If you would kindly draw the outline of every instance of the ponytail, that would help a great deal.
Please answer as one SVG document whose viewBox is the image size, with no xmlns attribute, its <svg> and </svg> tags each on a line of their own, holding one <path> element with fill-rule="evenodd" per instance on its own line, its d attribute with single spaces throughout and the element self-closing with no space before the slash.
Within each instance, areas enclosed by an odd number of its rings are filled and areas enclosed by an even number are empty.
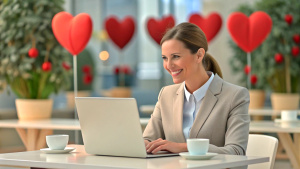
<svg viewBox="0 0 300 169">
<path fill-rule="evenodd" d="M 210 71 L 214 73 L 214 74 L 218 74 L 221 78 L 223 78 L 220 66 L 219 65 L 217 62 L 210 54 L 206 53 L 203 60 L 203 65 L 206 71 Z"/>
</svg>

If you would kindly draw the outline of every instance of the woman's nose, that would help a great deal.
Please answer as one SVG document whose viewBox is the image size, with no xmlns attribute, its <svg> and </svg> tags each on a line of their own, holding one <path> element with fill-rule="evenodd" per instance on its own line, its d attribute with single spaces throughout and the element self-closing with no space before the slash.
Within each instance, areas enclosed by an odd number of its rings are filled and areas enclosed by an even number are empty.
<svg viewBox="0 0 300 169">
<path fill-rule="evenodd" d="M 172 61 L 168 61 L 167 64 L 167 68 L 169 69 L 173 67 L 173 65 Z"/>
</svg>

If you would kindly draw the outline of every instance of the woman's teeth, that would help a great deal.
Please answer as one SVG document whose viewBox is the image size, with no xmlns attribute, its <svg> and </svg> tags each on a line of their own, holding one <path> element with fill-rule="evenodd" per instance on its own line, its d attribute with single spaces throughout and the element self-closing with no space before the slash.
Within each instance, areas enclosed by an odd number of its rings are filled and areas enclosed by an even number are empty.
<svg viewBox="0 0 300 169">
<path fill-rule="evenodd" d="M 176 71 L 175 72 L 171 72 L 172 75 L 175 75 L 181 72 L 182 70 L 183 69 Z"/>
</svg>

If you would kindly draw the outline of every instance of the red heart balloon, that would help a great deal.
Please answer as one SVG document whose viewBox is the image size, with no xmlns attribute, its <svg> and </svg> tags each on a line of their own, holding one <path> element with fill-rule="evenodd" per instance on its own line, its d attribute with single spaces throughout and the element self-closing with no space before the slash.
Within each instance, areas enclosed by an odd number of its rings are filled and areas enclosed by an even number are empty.
<svg viewBox="0 0 300 169">
<path fill-rule="evenodd" d="M 197 14 L 192 14 L 189 19 L 189 22 L 195 24 L 202 29 L 206 36 L 208 42 L 210 42 L 216 35 L 219 31 L 222 25 L 222 20 L 221 16 L 217 13 L 213 12 L 207 18 L 203 18 L 201 15 Z"/>
<path fill-rule="evenodd" d="M 171 16 L 164 17 L 160 20 L 157 20 L 153 18 L 149 18 L 147 22 L 147 26 L 148 32 L 153 39 L 157 44 L 160 44 L 160 42 L 164 34 L 167 30 L 168 29 L 174 27 L 175 23 L 173 16 L 169 15 Z"/>
<path fill-rule="evenodd" d="M 84 49 L 88 42 L 92 34 L 92 21 L 89 15 L 85 13 L 81 13 L 74 17 L 70 14 L 66 12 L 59 12 L 53 17 L 52 22 L 52 26 L 53 32 L 56 38 L 61 45 L 72 54 L 76 55 L 82 51 Z"/>
<path fill-rule="evenodd" d="M 118 20 L 115 16 L 110 16 L 112 17 L 108 17 L 105 22 L 105 27 L 108 34 L 111 40 L 122 50 L 131 39 L 134 33 L 135 29 L 135 23 L 132 17 L 125 17 L 120 23 Z"/>
<path fill-rule="evenodd" d="M 235 12 L 230 15 L 228 19 L 227 26 L 231 36 L 233 40 L 238 46 L 246 52 L 250 52 L 257 48 L 266 38 L 269 33 L 270 33 L 272 26 L 272 20 L 270 16 L 266 13 L 261 11 L 257 11 L 259 12 L 254 12 L 249 18 L 244 14 L 240 12 Z"/>
</svg>

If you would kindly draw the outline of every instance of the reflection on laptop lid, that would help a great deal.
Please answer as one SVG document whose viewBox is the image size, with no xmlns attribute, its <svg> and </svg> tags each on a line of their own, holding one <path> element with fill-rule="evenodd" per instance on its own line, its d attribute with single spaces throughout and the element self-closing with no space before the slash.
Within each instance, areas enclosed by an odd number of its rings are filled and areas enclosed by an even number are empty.
<svg viewBox="0 0 300 169">
<path fill-rule="evenodd" d="M 147 155 L 144 143 L 136 101 L 134 98 L 119 98 L 97 97 L 76 97 L 75 100 L 84 144 L 86 152 L 90 154 L 115 156 L 138 157 L 144 158 L 151 157 L 177 155 L 168 153 L 167 154 Z"/>
</svg>

